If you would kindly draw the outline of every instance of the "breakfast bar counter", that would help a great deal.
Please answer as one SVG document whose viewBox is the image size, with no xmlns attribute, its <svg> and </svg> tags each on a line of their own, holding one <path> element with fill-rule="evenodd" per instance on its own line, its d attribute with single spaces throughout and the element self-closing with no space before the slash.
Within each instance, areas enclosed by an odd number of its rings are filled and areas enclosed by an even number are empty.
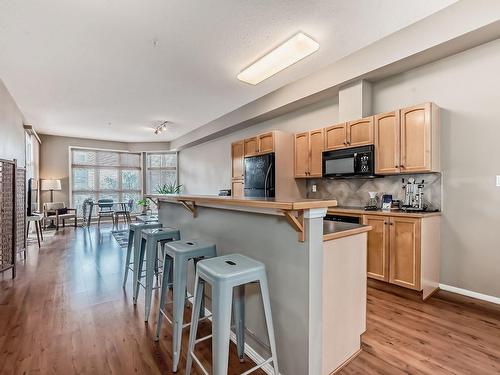
<svg viewBox="0 0 500 375">
<path fill-rule="evenodd" d="M 280 372 L 283 375 L 308 375 L 331 374 L 356 355 L 360 350 L 360 336 L 366 329 L 366 262 L 367 226 L 332 228 L 324 232 L 323 220 L 328 208 L 336 205 L 336 200 L 278 199 L 240 198 L 197 195 L 151 195 L 147 197 L 158 205 L 159 219 L 162 225 L 179 229 L 182 239 L 202 239 L 215 243 L 218 255 L 239 253 L 265 263 L 268 280 Z M 246 289 L 246 353 L 255 363 L 269 357 L 269 345 L 258 285 L 248 285 Z M 206 307 L 211 309 L 209 300 Z M 192 291 L 192 282 L 188 289 Z"/>
</svg>

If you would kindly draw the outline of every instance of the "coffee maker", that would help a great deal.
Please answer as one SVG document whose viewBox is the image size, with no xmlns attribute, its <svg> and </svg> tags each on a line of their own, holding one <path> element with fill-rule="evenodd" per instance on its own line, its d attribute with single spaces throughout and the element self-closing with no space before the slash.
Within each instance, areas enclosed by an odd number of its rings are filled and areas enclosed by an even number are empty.
<svg viewBox="0 0 500 375">
<path fill-rule="evenodd" d="M 418 184 L 415 179 L 411 177 L 407 180 L 406 184 L 404 177 L 402 180 L 405 197 L 401 209 L 408 211 L 424 211 L 427 209 L 427 205 L 424 202 L 424 195 L 423 190 L 425 181 L 423 180 Z"/>
</svg>

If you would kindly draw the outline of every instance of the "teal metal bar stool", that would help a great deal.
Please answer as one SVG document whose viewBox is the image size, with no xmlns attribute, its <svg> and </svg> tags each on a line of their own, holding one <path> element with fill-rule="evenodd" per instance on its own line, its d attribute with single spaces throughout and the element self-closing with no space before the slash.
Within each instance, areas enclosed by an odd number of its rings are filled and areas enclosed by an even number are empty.
<svg viewBox="0 0 500 375">
<path fill-rule="evenodd" d="M 260 287 L 271 350 L 271 357 L 242 374 L 246 375 L 269 363 L 273 363 L 274 374 L 279 375 L 274 332 L 266 272 L 264 264 L 241 254 L 233 254 L 199 261 L 196 268 L 194 299 L 187 357 L 186 375 L 190 375 L 193 359 L 204 373 L 208 374 L 194 353 L 194 348 L 197 343 L 212 338 L 212 361 L 213 375 L 226 375 L 228 370 L 229 343 L 231 326 L 231 306 L 233 306 L 233 318 L 235 323 L 238 354 L 241 362 L 244 358 L 245 301 L 245 285 L 256 282 L 260 283 Z M 203 298 L 203 282 L 209 283 L 212 288 L 212 335 L 197 339 L 198 318 L 201 308 L 201 302 Z"/>
<path fill-rule="evenodd" d="M 135 282 L 137 285 L 134 297 L 134 304 L 136 304 L 140 286 L 145 287 L 145 314 L 144 319 L 147 323 L 149 319 L 151 305 L 153 286 L 154 275 L 160 273 L 160 268 L 158 265 L 158 244 L 164 245 L 167 242 L 180 240 L 180 234 L 179 230 L 173 228 L 163 227 L 162 228 L 148 229 L 141 230 L 141 242 L 138 260 L 138 276 Z M 146 264 L 145 275 L 145 284 L 142 284 L 141 280 L 143 276 L 144 259 Z"/>
<path fill-rule="evenodd" d="M 163 225 L 157 222 L 156 223 L 150 222 L 152 223 L 133 223 L 129 225 L 129 231 L 126 257 L 124 275 L 123 284 L 123 288 L 125 288 L 128 277 L 129 270 L 133 272 L 133 280 L 136 280 L 138 272 L 138 264 L 135 263 L 138 261 L 139 248 L 140 250 L 141 231 L 144 229 L 150 229 L 159 228 Z M 133 295 L 135 295 L 136 284 L 134 281 L 133 286 L 134 291 Z M 133 252 L 133 258 L 131 261 L 132 255 Z"/>
<path fill-rule="evenodd" d="M 165 245 L 162 280 L 161 287 L 161 296 L 158 315 L 157 325 L 156 340 L 159 339 L 163 317 L 167 319 L 169 323 L 173 325 L 172 343 L 173 347 L 173 372 L 177 372 L 182 344 L 182 330 L 191 323 L 183 324 L 183 320 L 187 289 L 188 262 L 192 259 L 195 267 L 200 260 L 209 258 L 216 257 L 216 248 L 215 244 L 201 240 L 181 240 L 179 241 L 170 242 Z M 172 285 L 173 289 L 173 320 L 168 317 L 165 308 L 168 289 Z M 172 283 L 169 284 L 170 271 L 173 270 Z M 204 309 L 200 308 L 200 317 L 204 319 Z"/>
</svg>

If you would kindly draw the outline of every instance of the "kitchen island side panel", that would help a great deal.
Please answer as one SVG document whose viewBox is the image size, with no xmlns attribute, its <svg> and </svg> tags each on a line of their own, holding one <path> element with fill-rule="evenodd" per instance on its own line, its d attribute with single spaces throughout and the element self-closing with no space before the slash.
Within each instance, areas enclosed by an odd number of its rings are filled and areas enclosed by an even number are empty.
<svg viewBox="0 0 500 375">
<path fill-rule="evenodd" d="M 309 333 L 309 280 L 307 242 L 302 243 L 298 241 L 297 233 L 292 229 L 283 216 L 198 206 L 196 218 L 178 203 L 160 202 L 159 215 L 160 223 L 180 229 L 182 239 L 194 239 L 201 238 L 216 243 L 218 255 L 241 253 L 264 263 L 267 270 L 280 373 L 284 375 L 303 375 L 308 373 Z M 266 347 L 268 341 L 263 309 L 258 286 L 252 285 L 246 287 L 246 311 L 247 343 L 264 358 L 269 358 L 269 352 Z M 192 267 L 190 267 L 190 281 L 192 278 Z M 188 289 L 192 290 L 192 281 Z M 207 306 L 210 310 L 210 301 Z"/>
</svg>

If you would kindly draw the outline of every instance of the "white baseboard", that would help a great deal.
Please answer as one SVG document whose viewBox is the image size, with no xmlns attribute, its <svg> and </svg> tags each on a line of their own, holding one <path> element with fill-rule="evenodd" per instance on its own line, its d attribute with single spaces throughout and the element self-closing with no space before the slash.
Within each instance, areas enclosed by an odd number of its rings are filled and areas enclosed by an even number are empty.
<svg viewBox="0 0 500 375">
<path fill-rule="evenodd" d="M 444 284 L 439 284 L 439 289 L 443 290 L 466 296 L 485 301 L 490 302 L 496 304 L 500 304 L 500 297 L 497 297 L 483 294 L 468 290 Z"/>
</svg>

